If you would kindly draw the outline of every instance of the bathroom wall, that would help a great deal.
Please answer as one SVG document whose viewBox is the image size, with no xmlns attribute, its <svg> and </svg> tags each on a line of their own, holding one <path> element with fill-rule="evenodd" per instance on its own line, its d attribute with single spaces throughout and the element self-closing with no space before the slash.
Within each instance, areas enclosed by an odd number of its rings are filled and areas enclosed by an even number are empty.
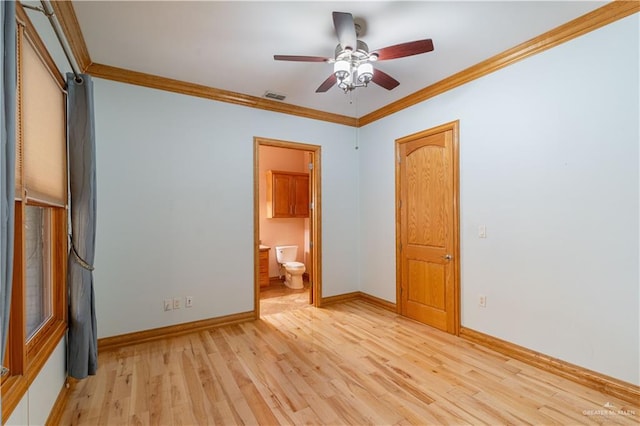
<svg viewBox="0 0 640 426">
<path fill-rule="evenodd" d="M 280 245 L 298 245 L 297 261 L 308 264 L 306 257 L 308 250 L 308 225 L 309 219 L 301 218 L 267 218 L 266 198 L 267 194 L 266 190 L 267 186 L 266 175 L 268 170 L 285 171 L 303 173 L 308 172 L 307 164 L 309 156 L 307 152 L 298 150 L 267 146 L 260 146 L 259 151 L 259 220 L 261 244 L 272 247 L 269 253 L 269 277 L 275 277 L 279 276 L 279 267 L 276 260 L 275 246 Z"/>
</svg>

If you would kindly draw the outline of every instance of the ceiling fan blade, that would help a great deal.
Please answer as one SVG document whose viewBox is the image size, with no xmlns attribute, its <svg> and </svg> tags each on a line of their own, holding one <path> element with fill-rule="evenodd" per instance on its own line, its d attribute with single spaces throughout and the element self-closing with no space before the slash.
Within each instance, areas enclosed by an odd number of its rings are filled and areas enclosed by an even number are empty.
<svg viewBox="0 0 640 426">
<path fill-rule="evenodd" d="M 333 11 L 333 20 L 336 33 L 342 49 L 350 48 L 352 50 L 356 50 L 357 44 L 357 39 L 353 17 L 350 13 L 338 12 Z"/>
<path fill-rule="evenodd" d="M 336 74 L 332 74 L 317 88 L 316 93 L 322 93 L 327 91 L 336 84 L 337 79 L 335 75 Z"/>
<path fill-rule="evenodd" d="M 372 52 L 372 54 L 378 54 L 378 60 L 386 60 L 400 58 L 433 51 L 434 49 L 433 43 L 431 39 L 426 39 L 403 43 L 396 45 L 383 48 Z"/>
<path fill-rule="evenodd" d="M 284 55 L 274 55 L 274 60 L 289 61 L 312 62 L 326 62 L 330 59 L 328 58 L 312 56 L 285 55 Z"/>
<path fill-rule="evenodd" d="M 382 87 L 388 90 L 391 90 L 398 86 L 400 83 L 392 77 L 386 73 L 376 68 L 373 74 L 372 81 Z"/>
</svg>

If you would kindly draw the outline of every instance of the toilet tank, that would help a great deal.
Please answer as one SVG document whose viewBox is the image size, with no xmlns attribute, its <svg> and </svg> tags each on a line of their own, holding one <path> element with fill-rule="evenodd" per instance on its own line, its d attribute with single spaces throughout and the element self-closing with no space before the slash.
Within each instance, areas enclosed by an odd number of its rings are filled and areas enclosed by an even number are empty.
<svg viewBox="0 0 640 426">
<path fill-rule="evenodd" d="M 275 246 L 276 252 L 276 258 L 278 263 L 282 264 L 288 262 L 292 262 L 296 261 L 297 255 L 298 245 L 287 245 L 285 246 Z"/>
</svg>

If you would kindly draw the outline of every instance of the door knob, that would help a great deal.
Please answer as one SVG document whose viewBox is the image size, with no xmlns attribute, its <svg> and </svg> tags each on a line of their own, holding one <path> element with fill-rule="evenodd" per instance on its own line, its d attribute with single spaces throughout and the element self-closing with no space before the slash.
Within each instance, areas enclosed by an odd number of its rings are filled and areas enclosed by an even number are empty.
<svg viewBox="0 0 640 426">
<path fill-rule="evenodd" d="M 452 260 L 453 257 L 451 256 L 453 255 L 447 254 L 442 257 L 446 260 Z"/>
</svg>

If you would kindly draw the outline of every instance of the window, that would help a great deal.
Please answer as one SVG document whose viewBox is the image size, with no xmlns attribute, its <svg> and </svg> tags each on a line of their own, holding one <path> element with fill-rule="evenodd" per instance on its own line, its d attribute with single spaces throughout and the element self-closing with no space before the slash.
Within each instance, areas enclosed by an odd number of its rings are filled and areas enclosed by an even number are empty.
<svg viewBox="0 0 640 426">
<path fill-rule="evenodd" d="M 25 220 L 26 270 L 26 328 L 27 340 L 31 339 L 52 316 L 51 242 L 50 210 L 44 207 L 27 205 L 25 209 Z"/>
<path fill-rule="evenodd" d="M 64 81 L 21 6 L 17 5 L 18 84 L 17 93 L 16 183 L 14 261 L 13 283 L 5 365 L 8 369 L 1 382 L 2 416 L 1 423 L 5 422 L 64 335 L 67 326 L 66 319 L 67 208 L 66 123 Z"/>
</svg>

